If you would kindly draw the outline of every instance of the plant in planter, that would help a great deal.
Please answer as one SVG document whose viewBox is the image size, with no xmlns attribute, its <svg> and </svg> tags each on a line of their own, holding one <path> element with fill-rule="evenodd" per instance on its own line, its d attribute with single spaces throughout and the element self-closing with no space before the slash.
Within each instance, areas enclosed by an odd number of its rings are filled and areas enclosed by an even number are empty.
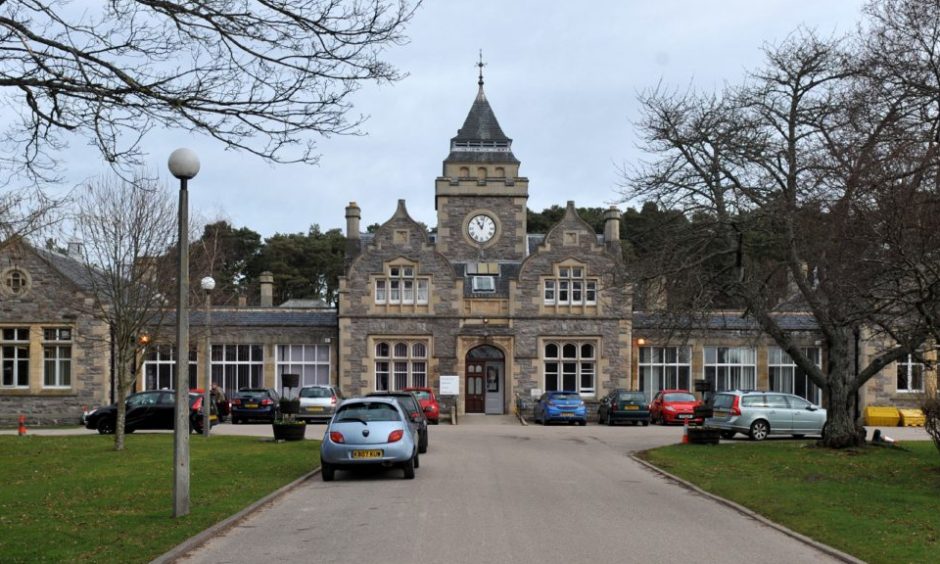
<svg viewBox="0 0 940 564">
<path fill-rule="evenodd" d="M 306 423 L 295 418 L 300 409 L 300 399 L 292 391 L 299 386 L 299 374 L 282 374 L 282 386 L 288 390 L 282 394 L 279 404 L 279 415 L 272 424 L 275 440 L 300 440 L 304 439 Z"/>
</svg>

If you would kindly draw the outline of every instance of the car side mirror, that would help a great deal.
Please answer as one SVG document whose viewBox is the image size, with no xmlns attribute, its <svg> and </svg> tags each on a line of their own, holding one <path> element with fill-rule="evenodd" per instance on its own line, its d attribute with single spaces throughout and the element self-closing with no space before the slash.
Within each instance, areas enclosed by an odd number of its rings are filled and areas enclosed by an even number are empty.
<svg viewBox="0 0 940 564">
<path fill-rule="evenodd" d="M 806 407 L 807 412 L 808 411 L 814 411 L 818 410 L 817 406 L 813 405 L 810 405 Z"/>
</svg>

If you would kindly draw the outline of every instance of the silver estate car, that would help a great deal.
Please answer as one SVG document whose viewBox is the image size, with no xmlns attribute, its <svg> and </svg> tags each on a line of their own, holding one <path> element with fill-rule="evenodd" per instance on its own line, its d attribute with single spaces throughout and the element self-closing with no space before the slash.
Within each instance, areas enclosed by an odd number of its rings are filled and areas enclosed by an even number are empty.
<svg viewBox="0 0 940 564">
<path fill-rule="evenodd" d="M 327 425 L 320 449 L 322 481 L 333 481 L 336 469 L 348 469 L 371 465 L 402 468 L 405 479 L 413 479 L 419 462 L 417 430 L 393 397 L 368 397 L 345 400 L 338 408 L 334 416 Z"/>
<path fill-rule="evenodd" d="M 747 435 L 753 440 L 761 441 L 770 435 L 791 435 L 798 438 L 808 435 L 821 435 L 827 416 L 827 411 L 796 395 L 777 392 L 747 391 L 728 391 L 715 393 L 710 401 L 713 411 L 713 417 L 705 419 L 704 427 L 720 430 L 721 438 L 730 439 L 738 432 Z"/>
<path fill-rule="evenodd" d="M 325 421 L 331 419 L 338 404 L 344 399 L 342 394 L 338 387 L 330 385 L 312 385 L 303 387 L 299 390 L 300 412 L 295 416 L 299 419 L 310 421 L 317 420 Z"/>
</svg>

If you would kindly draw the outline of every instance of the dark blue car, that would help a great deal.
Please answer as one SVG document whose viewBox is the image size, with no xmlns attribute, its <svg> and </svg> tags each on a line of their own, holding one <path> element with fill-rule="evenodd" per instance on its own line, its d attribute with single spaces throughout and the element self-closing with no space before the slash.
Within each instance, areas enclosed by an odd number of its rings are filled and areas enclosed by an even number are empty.
<svg viewBox="0 0 940 564">
<path fill-rule="evenodd" d="M 550 391 L 542 394 L 534 408 L 534 421 L 544 424 L 554 421 L 558 421 L 572 423 L 576 422 L 580 425 L 586 425 L 587 420 L 585 403 L 577 392 L 565 391 Z"/>
</svg>

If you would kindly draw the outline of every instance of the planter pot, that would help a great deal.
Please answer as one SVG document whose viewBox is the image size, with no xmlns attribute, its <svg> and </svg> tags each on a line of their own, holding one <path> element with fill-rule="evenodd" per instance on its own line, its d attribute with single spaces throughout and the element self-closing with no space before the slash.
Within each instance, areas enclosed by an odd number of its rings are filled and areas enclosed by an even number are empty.
<svg viewBox="0 0 940 564">
<path fill-rule="evenodd" d="M 277 441 L 281 440 L 288 441 L 292 441 L 303 440 L 305 435 L 306 424 L 302 423 L 292 423 L 288 424 L 280 423 L 272 423 L 274 438 Z"/>
<path fill-rule="evenodd" d="M 688 433 L 689 443 L 694 444 L 719 444 L 720 436 L 720 431 L 717 429 L 709 429 L 702 427 L 690 427 L 687 428 Z"/>
</svg>

